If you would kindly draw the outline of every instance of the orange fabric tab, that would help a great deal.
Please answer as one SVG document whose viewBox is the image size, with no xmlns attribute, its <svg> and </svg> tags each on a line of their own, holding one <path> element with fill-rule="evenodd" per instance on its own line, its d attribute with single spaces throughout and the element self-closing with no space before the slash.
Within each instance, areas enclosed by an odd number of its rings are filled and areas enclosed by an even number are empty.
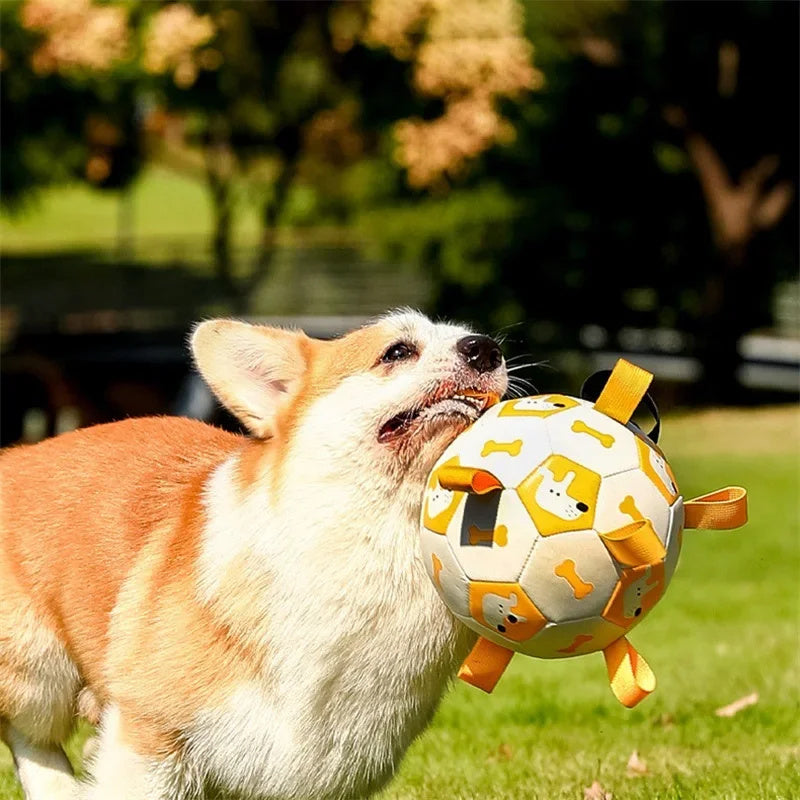
<svg viewBox="0 0 800 800">
<path fill-rule="evenodd" d="M 659 563 L 666 555 L 666 551 L 648 519 L 637 521 L 611 532 L 599 534 L 601 539 L 612 556 L 621 563 L 627 566 L 638 566 Z"/>
<path fill-rule="evenodd" d="M 468 683 L 490 694 L 507 667 L 513 655 L 514 651 L 496 644 L 484 638 L 480 637 L 459 670 L 458 677 Z"/>
<path fill-rule="evenodd" d="M 615 365 L 606 384 L 595 403 L 595 409 L 609 416 L 623 424 L 628 422 L 647 391 L 653 378 L 651 373 L 623 359 L 619 359 Z"/>
<path fill-rule="evenodd" d="M 615 696 L 624 706 L 631 708 L 636 705 L 655 689 L 656 681 L 654 674 L 648 665 L 626 638 L 622 637 L 606 647 L 603 651 L 606 663 L 611 689 Z"/>
<path fill-rule="evenodd" d="M 436 476 L 442 487 L 449 490 L 467 492 L 475 494 L 485 494 L 491 491 L 502 489 L 502 483 L 491 473 L 486 470 L 456 465 L 444 465 L 437 471 Z"/>
<path fill-rule="evenodd" d="M 738 528 L 745 524 L 748 520 L 747 493 L 743 487 L 732 486 L 721 489 L 693 499 L 684 503 L 685 519 L 684 527 L 691 529 L 709 529 L 724 530 Z"/>
</svg>

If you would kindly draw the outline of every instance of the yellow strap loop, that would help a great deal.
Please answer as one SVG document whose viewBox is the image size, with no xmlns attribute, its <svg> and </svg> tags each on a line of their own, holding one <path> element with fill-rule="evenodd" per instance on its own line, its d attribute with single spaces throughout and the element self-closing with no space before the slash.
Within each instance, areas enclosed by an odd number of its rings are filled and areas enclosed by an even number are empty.
<svg viewBox="0 0 800 800">
<path fill-rule="evenodd" d="M 490 694 L 514 655 L 514 651 L 496 644 L 484 638 L 480 637 L 458 672 L 458 678 Z"/>
<path fill-rule="evenodd" d="M 486 470 L 464 466 L 450 465 L 444 465 L 436 472 L 436 477 L 442 487 L 449 490 L 466 492 L 479 495 L 498 490 L 503 488 L 502 484 L 493 474 Z"/>
<path fill-rule="evenodd" d="M 736 486 L 730 486 L 695 498 L 684 503 L 685 519 L 684 527 L 688 529 L 703 529 L 726 530 L 737 528 L 742 526 L 748 521 L 747 492 L 744 488 Z"/>
<path fill-rule="evenodd" d="M 655 676 L 649 666 L 625 637 L 621 637 L 603 650 L 609 678 L 610 686 L 615 696 L 624 706 L 631 708 L 636 705 L 655 689 L 656 683 Z"/>
<path fill-rule="evenodd" d="M 655 564 L 663 560 L 666 555 L 666 551 L 652 526 L 650 520 L 640 520 L 613 531 L 599 534 L 602 541 L 613 557 L 625 566 L 635 566 Z"/>
<path fill-rule="evenodd" d="M 605 386 L 595 402 L 595 409 L 624 424 L 628 423 L 637 407 L 645 395 L 653 378 L 651 373 L 623 359 L 619 359 L 613 369 Z"/>
</svg>

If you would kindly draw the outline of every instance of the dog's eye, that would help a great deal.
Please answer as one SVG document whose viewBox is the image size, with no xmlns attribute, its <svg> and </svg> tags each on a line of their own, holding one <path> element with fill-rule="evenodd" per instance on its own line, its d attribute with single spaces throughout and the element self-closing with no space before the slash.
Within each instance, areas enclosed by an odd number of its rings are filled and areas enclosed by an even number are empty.
<svg viewBox="0 0 800 800">
<path fill-rule="evenodd" d="M 400 341 L 393 344 L 385 351 L 381 358 L 381 362 L 388 363 L 395 362 L 404 360 L 416 355 L 417 351 L 410 343 Z"/>
</svg>

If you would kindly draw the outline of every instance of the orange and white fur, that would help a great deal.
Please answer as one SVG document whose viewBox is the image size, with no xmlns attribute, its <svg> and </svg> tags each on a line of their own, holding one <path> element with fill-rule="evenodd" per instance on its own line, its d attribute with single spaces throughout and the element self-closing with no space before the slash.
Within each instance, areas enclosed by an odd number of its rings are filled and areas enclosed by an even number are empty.
<svg viewBox="0 0 800 800">
<path fill-rule="evenodd" d="M 420 505 L 428 472 L 449 442 L 508 388 L 506 367 L 496 343 L 455 324 L 436 324 L 417 312 L 401 310 L 332 341 L 313 340 L 302 333 L 224 320 L 203 322 L 191 340 L 195 364 L 221 401 L 243 422 L 253 436 L 231 434 L 198 421 L 167 417 L 134 419 L 83 429 L 29 446 L 11 447 L 0 457 L 0 725 L 28 800 L 185 800 L 204 797 L 321 799 L 367 797 L 390 778 L 411 741 L 423 730 L 475 637 L 446 610 L 425 571 L 418 545 Z M 77 783 L 61 748 L 77 714 L 80 697 L 99 710 L 99 741 L 86 780 Z"/>
</svg>

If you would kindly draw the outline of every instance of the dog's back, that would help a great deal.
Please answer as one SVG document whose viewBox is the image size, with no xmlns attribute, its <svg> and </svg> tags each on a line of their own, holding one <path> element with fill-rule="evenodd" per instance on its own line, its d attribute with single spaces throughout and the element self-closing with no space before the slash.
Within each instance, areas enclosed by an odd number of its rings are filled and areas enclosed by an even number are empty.
<svg viewBox="0 0 800 800">
<path fill-rule="evenodd" d="M 62 641 L 83 678 L 100 697 L 106 694 L 102 666 L 105 662 L 109 619 L 122 583 L 142 546 L 174 519 L 175 506 L 196 500 L 210 471 L 234 451 L 246 445 L 245 439 L 197 421 L 179 418 L 143 418 L 79 430 L 32 446 L 12 447 L 0 455 L 0 636 L 12 637 L 26 611 L 35 611 L 37 623 Z M 12 698 L 20 698 L 20 687 L 0 673 L 0 715 L 11 718 Z M 193 543 L 176 541 L 190 532 L 188 527 L 172 536 L 171 547 L 191 547 Z M 46 672 L 45 663 L 37 672 Z"/>
</svg>

